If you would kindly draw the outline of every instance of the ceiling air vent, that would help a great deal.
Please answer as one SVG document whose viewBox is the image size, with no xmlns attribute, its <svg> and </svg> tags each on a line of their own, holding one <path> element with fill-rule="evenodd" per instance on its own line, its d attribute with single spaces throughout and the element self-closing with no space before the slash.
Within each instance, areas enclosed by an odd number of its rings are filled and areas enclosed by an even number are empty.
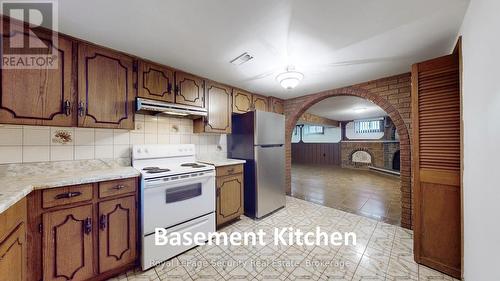
<svg viewBox="0 0 500 281">
<path fill-rule="evenodd" d="M 253 59 L 253 56 L 252 56 L 246 52 L 245 52 L 229 62 L 232 64 L 237 65 L 241 65 L 247 62 L 252 59 Z"/>
</svg>

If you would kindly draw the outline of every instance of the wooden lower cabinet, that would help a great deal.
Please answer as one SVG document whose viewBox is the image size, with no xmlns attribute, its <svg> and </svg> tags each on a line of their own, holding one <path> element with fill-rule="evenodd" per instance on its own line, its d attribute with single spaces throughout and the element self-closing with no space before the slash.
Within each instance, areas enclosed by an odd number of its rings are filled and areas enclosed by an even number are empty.
<svg viewBox="0 0 500 281">
<path fill-rule="evenodd" d="M 55 281 L 106 280 L 136 266 L 137 256 L 137 178 L 131 178 L 104 182 L 33 191 L 28 197 L 27 258 L 27 281 Z M 81 196 L 82 200 L 64 204 L 42 204 L 51 196 L 58 200 L 68 200 L 61 195 L 73 191 L 72 200 Z M 100 192 L 115 187 L 120 187 L 119 192 L 106 194 L 104 198 L 99 196 Z M 77 195 L 75 190 L 82 190 L 86 190 Z M 91 196 L 87 197 L 89 187 Z M 131 185 L 135 188 L 125 188 Z"/>
<path fill-rule="evenodd" d="M 26 200 L 24 199 L 0 214 L 0 281 L 22 281 L 26 280 L 26 233 L 25 229 L 26 213 Z"/>
<path fill-rule="evenodd" d="M 136 249 L 135 245 L 136 235 L 136 203 L 134 195 L 128 197 L 116 199 L 99 203 L 99 272 L 105 272 L 109 270 L 123 266 L 132 262 L 136 259 Z"/>
<path fill-rule="evenodd" d="M 81 206 L 50 212 L 43 214 L 43 243 L 42 247 L 43 259 L 43 276 L 45 281 L 54 280 L 54 281 L 71 280 L 85 280 L 90 278 L 94 275 L 93 262 L 93 255 L 92 251 L 94 242 L 93 239 L 93 211 L 92 204 L 89 204 Z"/>
<path fill-rule="evenodd" d="M 244 201 L 243 191 L 244 185 L 242 169 L 242 165 L 234 165 L 232 166 L 228 166 L 217 168 L 216 189 L 217 187 L 216 212 L 216 221 L 218 227 L 226 223 L 239 218 L 243 214 L 244 208 Z M 228 172 L 229 171 L 235 171 L 233 172 Z"/>
</svg>

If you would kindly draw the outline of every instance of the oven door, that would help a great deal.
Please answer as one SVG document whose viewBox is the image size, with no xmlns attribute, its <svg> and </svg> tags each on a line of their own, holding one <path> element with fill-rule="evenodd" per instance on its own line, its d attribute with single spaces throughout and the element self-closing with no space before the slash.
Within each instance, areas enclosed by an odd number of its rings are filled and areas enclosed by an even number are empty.
<svg viewBox="0 0 500 281">
<path fill-rule="evenodd" d="M 189 174 L 155 179 L 144 180 L 142 204 L 143 213 L 142 218 L 143 235 L 154 233 L 156 227 L 167 228 L 210 213 L 215 211 L 215 176 L 213 171 L 208 171 L 194 175 Z"/>
</svg>

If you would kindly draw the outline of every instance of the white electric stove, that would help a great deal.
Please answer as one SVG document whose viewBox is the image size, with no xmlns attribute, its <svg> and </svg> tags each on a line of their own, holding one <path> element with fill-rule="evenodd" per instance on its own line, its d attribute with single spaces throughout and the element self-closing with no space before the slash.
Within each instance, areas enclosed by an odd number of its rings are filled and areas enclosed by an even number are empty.
<svg viewBox="0 0 500 281">
<path fill-rule="evenodd" d="M 215 231 L 215 170 L 214 166 L 196 162 L 195 151 L 195 146 L 191 144 L 185 145 L 137 145 L 133 146 L 132 161 L 133 167 L 141 171 L 141 203 L 140 210 L 142 244 L 141 259 L 141 267 L 145 270 L 171 258 L 195 246 L 191 245 L 175 246 L 170 245 L 160 246 L 155 245 L 155 228 L 165 228 L 167 233 L 176 232 L 182 233 L 189 232 L 203 232 L 207 234 Z"/>
</svg>

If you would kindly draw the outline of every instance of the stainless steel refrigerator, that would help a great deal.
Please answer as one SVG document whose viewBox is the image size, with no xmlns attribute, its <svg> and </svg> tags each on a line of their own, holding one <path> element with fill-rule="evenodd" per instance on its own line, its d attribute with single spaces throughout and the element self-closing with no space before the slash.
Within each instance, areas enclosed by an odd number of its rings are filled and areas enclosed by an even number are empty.
<svg viewBox="0 0 500 281">
<path fill-rule="evenodd" d="M 232 134 L 228 135 L 228 156 L 231 158 L 242 159 L 246 160 L 244 171 L 244 203 L 245 215 L 256 218 L 261 218 L 285 206 L 285 129 L 285 119 L 284 115 L 256 110 L 248 113 L 232 116 Z"/>
</svg>

